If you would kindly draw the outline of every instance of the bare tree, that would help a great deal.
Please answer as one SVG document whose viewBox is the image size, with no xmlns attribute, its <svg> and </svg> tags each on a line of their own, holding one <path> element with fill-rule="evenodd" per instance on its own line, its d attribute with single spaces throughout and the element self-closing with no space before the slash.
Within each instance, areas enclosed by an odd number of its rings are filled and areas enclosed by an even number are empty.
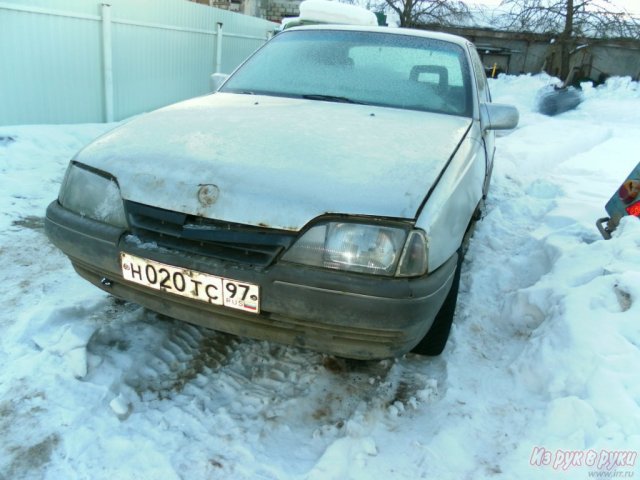
<svg viewBox="0 0 640 480">
<path fill-rule="evenodd" d="M 626 11 L 615 8 L 610 0 L 502 0 L 502 6 L 510 9 L 503 17 L 506 23 L 507 28 L 522 31 L 532 31 L 542 33 L 557 33 L 560 50 L 561 61 L 560 76 L 566 79 L 569 73 L 570 63 L 570 52 L 574 39 L 579 37 L 594 38 L 640 38 L 640 27 L 637 20 L 630 16 Z"/>
<path fill-rule="evenodd" d="M 398 15 L 401 27 L 412 27 L 423 24 L 435 23 L 446 24 L 455 24 L 470 13 L 467 7 L 461 0 L 385 0 L 378 6 L 382 8 L 386 7 L 391 9 Z"/>
</svg>

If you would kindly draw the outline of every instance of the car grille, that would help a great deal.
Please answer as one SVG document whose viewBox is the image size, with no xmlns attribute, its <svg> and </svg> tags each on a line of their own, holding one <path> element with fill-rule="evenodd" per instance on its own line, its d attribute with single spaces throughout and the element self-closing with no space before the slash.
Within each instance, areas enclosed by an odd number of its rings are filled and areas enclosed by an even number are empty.
<svg viewBox="0 0 640 480">
<path fill-rule="evenodd" d="M 273 263 L 278 254 L 292 244 L 296 237 L 296 233 L 258 227 L 237 224 L 194 216 L 132 202 L 126 200 L 125 207 L 131 232 L 143 242 L 154 242 L 159 246 L 173 250 L 187 252 L 250 266 L 265 267 Z"/>
</svg>

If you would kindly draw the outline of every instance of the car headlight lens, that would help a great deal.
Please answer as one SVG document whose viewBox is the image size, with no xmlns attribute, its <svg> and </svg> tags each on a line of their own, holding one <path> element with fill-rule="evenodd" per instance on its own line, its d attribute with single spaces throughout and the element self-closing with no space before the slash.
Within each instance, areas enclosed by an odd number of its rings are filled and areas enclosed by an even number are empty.
<svg viewBox="0 0 640 480">
<path fill-rule="evenodd" d="M 409 234 L 397 271 L 397 276 L 406 277 L 423 276 L 427 271 L 428 266 L 427 259 L 428 259 L 427 252 L 427 238 L 423 231 L 419 230 L 414 230 Z"/>
<path fill-rule="evenodd" d="M 346 222 L 327 222 L 311 227 L 285 254 L 282 259 L 288 262 L 333 269 L 387 276 L 416 276 L 423 275 L 427 269 L 426 239 L 421 231 L 415 230 L 408 233 L 406 228 L 382 225 L 374 225 Z"/>
<path fill-rule="evenodd" d="M 105 174 L 72 162 L 67 170 L 59 195 L 59 203 L 67 209 L 86 217 L 119 227 L 126 228 L 127 226 L 123 204 L 119 188 L 114 179 Z"/>
</svg>

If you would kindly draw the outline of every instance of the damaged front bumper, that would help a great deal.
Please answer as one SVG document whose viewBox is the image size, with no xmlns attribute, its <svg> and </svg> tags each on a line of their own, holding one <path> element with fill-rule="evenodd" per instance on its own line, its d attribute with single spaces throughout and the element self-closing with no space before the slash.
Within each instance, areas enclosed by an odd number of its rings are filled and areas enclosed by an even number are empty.
<svg viewBox="0 0 640 480">
<path fill-rule="evenodd" d="M 67 210 L 54 200 L 47 209 L 45 228 L 49 239 L 69 257 L 76 271 L 90 282 L 113 295 L 177 319 L 232 334 L 298 346 L 349 358 L 366 359 L 395 357 L 410 351 L 426 334 L 450 289 L 457 264 L 457 255 L 452 256 L 445 264 L 430 274 L 417 278 L 392 278 L 334 271 L 278 262 L 263 268 L 252 268 L 202 255 L 163 247 L 152 248 L 137 241 L 125 230 L 83 217 Z M 150 288 L 123 279 L 120 257 L 123 253 L 186 269 L 257 285 L 260 290 L 259 313 L 240 311 Z"/>
</svg>

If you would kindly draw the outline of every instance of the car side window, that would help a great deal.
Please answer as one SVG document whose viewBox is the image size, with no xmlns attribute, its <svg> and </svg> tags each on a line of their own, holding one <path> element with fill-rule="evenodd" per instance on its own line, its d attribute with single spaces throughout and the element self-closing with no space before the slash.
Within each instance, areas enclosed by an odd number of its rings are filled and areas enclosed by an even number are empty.
<svg viewBox="0 0 640 480">
<path fill-rule="evenodd" d="M 475 72 L 475 76 L 480 100 L 483 101 L 491 101 L 491 97 L 483 65 L 479 55 L 475 47 L 471 46 L 469 49 L 474 72 Z"/>
</svg>

